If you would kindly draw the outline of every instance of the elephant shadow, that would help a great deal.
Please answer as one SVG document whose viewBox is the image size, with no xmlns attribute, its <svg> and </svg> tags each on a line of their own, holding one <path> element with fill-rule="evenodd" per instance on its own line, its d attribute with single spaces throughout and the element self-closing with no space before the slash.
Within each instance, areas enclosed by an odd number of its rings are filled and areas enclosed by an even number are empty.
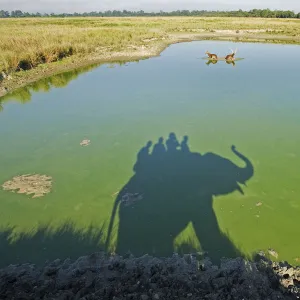
<svg viewBox="0 0 300 300">
<path fill-rule="evenodd" d="M 111 237 L 114 225 L 114 220 L 117 213 L 119 214 L 118 233 L 115 252 L 122 255 L 129 252 L 137 256 L 148 254 L 158 256 L 170 256 L 174 251 L 174 239 L 191 223 L 203 251 L 207 252 L 213 261 L 217 261 L 222 257 L 235 257 L 241 254 L 225 234 L 221 232 L 213 207 L 213 198 L 220 195 L 225 195 L 237 191 L 244 194 L 240 184 L 245 184 L 254 174 L 253 166 L 249 159 L 236 150 L 235 146 L 231 146 L 232 152 L 245 163 L 245 167 L 239 167 L 229 160 L 214 153 L 201 154 L 190 151 L 186 135 L 180 144 L 175 134 L 171 133 L 166 141 L 161 137 L 150 152 L 153 143 L 149 141 L 138 153 L 137 160 L 134 166 L 134 174 L 119 193 L 115 201 L 108 231 L 107 246 Z M 130 202 L 128 195 L 132 195 L 137 198 Z"/>
</svg>

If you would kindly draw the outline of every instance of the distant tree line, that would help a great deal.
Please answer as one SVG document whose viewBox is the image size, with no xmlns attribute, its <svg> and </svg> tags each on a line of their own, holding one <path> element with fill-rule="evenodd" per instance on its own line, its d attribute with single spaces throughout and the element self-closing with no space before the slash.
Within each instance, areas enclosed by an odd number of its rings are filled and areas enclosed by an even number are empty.
<svg viewBox="0 0 300 300">
<path fill-rule="evenodd" d="M 274 18 L 296 18 L 300 19 L 300 13 L 296 13 L 293 11 L 288 10 L 286 11 L 281 10 L 259 9 L 252 9 L 254 10 L 246 11 L 241 10 L 233 11 L 218 11 L 196 10 L 191 11 L 189 10 L 180 10 L 169 12 L 159 11 L 161 12 L 146 12 L 142 10 L 138 11 L 129 11 L 125 10 L 121 11 L 115 10 L 112 11 L 110 10 L 103 12 L 96 12 L 96 11 L 80 13 L 53 13 L 49 14 L 45 13 L 33 13 L 23 12 L 20 10 L 8 11 L 0 10 L 0 18 L 11 18 L 34 17 L 119 17 L 154 16 L 191 16 L 214 17 L 251 17 Z"/>
</svg>

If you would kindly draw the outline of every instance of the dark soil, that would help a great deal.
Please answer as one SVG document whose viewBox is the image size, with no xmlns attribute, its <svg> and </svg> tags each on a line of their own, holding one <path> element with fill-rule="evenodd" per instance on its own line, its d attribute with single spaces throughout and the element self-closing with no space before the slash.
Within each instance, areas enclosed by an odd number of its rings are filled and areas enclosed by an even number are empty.
<svg viewBox="0 0 300 300">
<path fill-rule="evenodd" d="M 42 269 L 30 264 L 12 265 L 0 270 L 0 299 L 18 300 L 33 299 L 83 299 L 87 300 L 98 299 L 130 300 L 188 299 L 192 300 L 207 299 L 225 300 L 236 299 L 240 300 L 255 299 L 273 300 L 284 299 L 296 299 L 300 297 L 300 267 L 294 268 L 286 263 L 275 263 L 260 255 L 255 262 L 250 262 L 241 258 L 231 259 L 224 259 L 219 267 L 213 266 L 208 258 L 198 260 L 196 256 L 192 255 L 179 256 L 175 254 L 169 258 L 154 258 L 147 255 L 139 258 L 131 257 L 124 258 L 117 256 L 108 256 L 102 253 L 96 253 L 89 256 L 84 256 L 73 262 L 68 259 L 64 261 L 58 260 L 46 264 Z"/>
</svg>

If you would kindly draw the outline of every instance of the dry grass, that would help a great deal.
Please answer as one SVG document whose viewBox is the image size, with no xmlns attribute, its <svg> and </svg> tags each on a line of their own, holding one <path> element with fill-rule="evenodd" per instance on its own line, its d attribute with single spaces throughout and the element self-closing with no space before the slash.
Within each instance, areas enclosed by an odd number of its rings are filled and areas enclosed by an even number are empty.
<svg viewBox="0 0 300 300">
<path fill-rule="evenodd" d="M 300 21 L 295 19 L 267 19 L 235 18 L 212 18 L 178 17 L 162 18 L 154 17 L 152 18 L 68 18 L 0 19 L 0 34 L 1 38 L 0 49 L 0 71 L 10 72 L 32 68 L 40 64 L 56 61 L 72 55 L 82 56 L 94 54 L 98 55 L 123 51 L 141 46 L 146 46 L 168 36 L 168 34 L 180 32 L 187 33 L 212 32 L 219 30 L 230 30 L 234 31 L 253 30 L 258 35 L 262 33 L 266 34 L 292 36 L 300 36 Z"/>
<path fill-rule="evenodd" d="M 81 55 L 90 54 L 95 52 L 99 53 L 104 52 L 113 52 L 120 51 L 132 45 L 138 46 L 144 44 L 144 39 L 161 38 L 158 33 L 136 27 L 109 27 L 104 24 L 110 25 L 109 22 L 102 24 L 90 19 L 78 24 L 76 19 L 67 20 L 55 19 L 42 19 L 34 20 L 31 19 L 27 20 L 0 20 L 0 34 L 1 38 L 0 51 L 0 71 L 15 71 L 20 69 L 27 70 L 39 64 L 53 62 L 74 54 Z"/>
</svg>

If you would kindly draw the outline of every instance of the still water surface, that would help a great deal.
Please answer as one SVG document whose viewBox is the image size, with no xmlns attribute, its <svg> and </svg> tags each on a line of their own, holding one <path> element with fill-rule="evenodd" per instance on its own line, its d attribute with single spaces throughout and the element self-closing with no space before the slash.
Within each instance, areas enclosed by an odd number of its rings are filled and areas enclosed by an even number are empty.
<svg viewBox="0 0 300 300">
<path fill-rule="evenodd" d="M 213 258 L 243 254 L 247 256 L 260 249 L 274 248 L 279 254 L 279 258 L 295 263 L 300 254 L 300 183 L 300 124 L 299 77 L 300 61 L 295 59 L 300 51 L 298 46 L 252 44 L 206 41 L 172 45 L 157 58 L 124 64 L 94 66 L 45 79 L 0 100 L 2 109 L 0 113 L 0 184 L 19 174 L 35 173 L 51 175 L 54 179 L 52 192 L 44 197 L 33 199 L 22 194 L 0 191 L 0 264 L 30 261 L 39 263 L 59 257 L 74 257 L 101 249 L 106 245 L 110 250 L 123 254 L 129 250 L 134 254 L 168 255 L 175 251 L 183 252 L 207 250 Z M 206 50 L 225 56 L 229 49 L 238 47 L 238 57 L 246 58 L 232 66 L 223 61 L 208 65 L 202 58 Z M 144 198 L 129 207 L 119 202 L 126 193 L 138 193 Z M 80 141 L 86 138 L 91 140 L 90 146 L 80 147 Z"/>
</svg>

